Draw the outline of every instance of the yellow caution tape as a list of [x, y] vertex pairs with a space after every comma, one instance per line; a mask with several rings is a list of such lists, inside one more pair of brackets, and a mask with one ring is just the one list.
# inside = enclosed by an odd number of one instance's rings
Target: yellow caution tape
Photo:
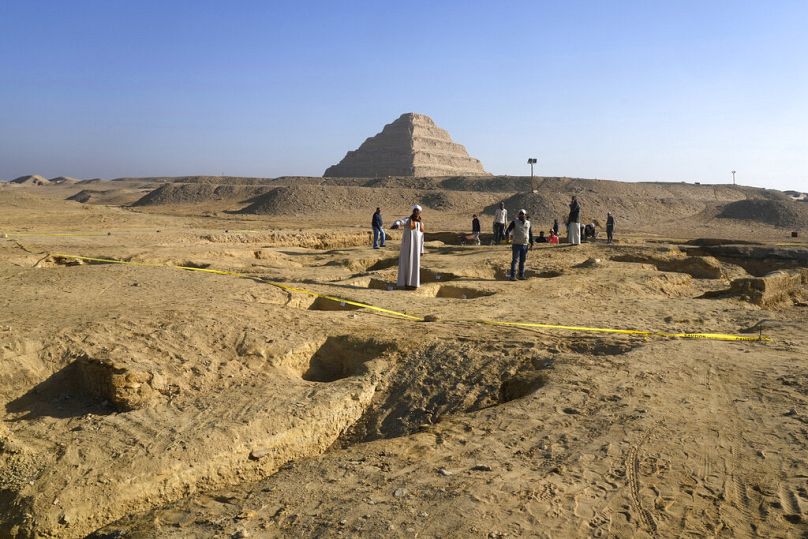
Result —
[[[262, 282], [278, 288], [292, 292], [296, 292], [340, 303], [367, 309], [377, 312], [417, 321], [422, 321], [422, 318], [404, 313], [346, 299], [323, 294], [306, 289], [291, 286], [280, 283], [267, 280], [263, 280]], [[146, 267], [168, 267], [162, 265], [111, 259], [87, 257], [60, 253], [55, 253], [50, 256], [56, 257], [67, 258], [92, 262], [105, 263]], [[253, 278], [253, 276], [231, 271], [187, 266], [171, 265], [170, 267], [176, 269], [243, 278]]]
[[535, 323], [510, 322], [490, 321], [483, 321], [484, 324], [517, 327], [539, 328], [552, 329], [559, 329], [563, 330], [633, 335], [667, 337], [672, 338], [705, 339], [727, 341], [767, 341], [771, 339], [765, 335], [753, 336], [745, 336], [728, 334], [708, 333], [672, 333], [659, 331], [637, 330], [605, 328], [578, 326], [571, 326]]
[[[769, 337], [763, 335], [755, 336], [746, 336], [712, 333], [672, 333], [657, 331], [638, 330], [558, 325], [549, 324], [482, 320], [468, 322], [500, 326], [552, 329], [559, 330], [619, 334], [675, 338], [702, 339], [726, 341], [770, 341]], [[323, 294], [306, 289], [266, 280], [262, 282], [290, 292], [300, 293], [385, 314], [416, 321], [423, 321], [423, 318], [347, 299]], [[55, 253], [51, 257], [58, 257], [95, 262], [147, 267], [169, 267], [177, 269], [243, 278], [253, 278], [253, 276], [231, 271], [175, 265], [167, 266], [156, 264], [111, 259], [87, 257], [67, 254]]]

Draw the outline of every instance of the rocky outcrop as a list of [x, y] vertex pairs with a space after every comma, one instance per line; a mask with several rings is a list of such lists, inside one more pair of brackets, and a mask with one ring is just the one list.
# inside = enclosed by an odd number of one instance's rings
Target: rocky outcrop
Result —
[[714, 258], [707, 256], [703, 257], [693, 256], [689, 257], [680, 253], [632, 253], [614, 256], [610, 259], [619, 262], [624, 262], [650, 264], [654, 265], [659, 271], [669, 272], [686, 273], [696, 278], [703, 279], [720, 279], [723, 275], [720, 262]]
[[694, 248], [686, 248], [687, 254], [701, 256], [711, 256], [723, 261], [740, 266], [753, 275], [760, 277], [776, 270], [803, 268], [808, 268], [808, 248], [802, 247], [787, 247], [752, 245], [705, 245]]
[[447, 131], [436, 126], [432, 119], [425, 115], [413, 113], [405, 113], [392, 123], [386, 125], [380, 133], [367, 139], [357, 150], [348, 152], [343, 160], [327, 169], [323, 176], [330, 177], [426, 176], [472, 176], [487, 175], [480, 161], [469, 156], [464, 146], [453, 142]]
[[732, 281], [728, 296], [738, 296], [755, 304], [763, 306], [771, 306], [787, 300], [799, 293], [808, 283], [808, 270], [776, 271], [762, 277], [740, 278]]

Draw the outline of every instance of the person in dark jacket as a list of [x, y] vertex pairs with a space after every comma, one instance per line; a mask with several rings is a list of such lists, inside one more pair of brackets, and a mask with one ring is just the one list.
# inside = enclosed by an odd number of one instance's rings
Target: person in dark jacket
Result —
[[377, 249], [380, 247], [385, 247], [385, 241], [386, 237], [383, 228], [383, 222], [380, 209], [378, 206], [372, 218], [373, 240], [373, 248]]
[[607, 243], [613, 243], [613, 234], [615, 225], [615, 221], [613, 216], [611, 212], [607, 212], [606, 228], [607, 236]]
[[540, 232], [539, 236], [535, 238], [536, 243], [548, 243], [548, 239], [545, 235], [545, 231], [540, 231]]
[[581, 233], [580, 216], [581, 208], [576, 196], [572, 196], [571, 202], [569, 205], [570, 210], [567, 221], [568, 237], [568, 243], [575, 245], [580, 245], [581, 241]]
[[472, 234], [474, 241], [476, 245], [480, 245], [480, 239], [481, 227], [480, 222], [477, 215], [474, 213], [472, 220]]
[[559, 230], [559, 224], [557, 219], [554, 219], [554, 222], [552, 228], [553, 233], [557, 236], [558, 236]]

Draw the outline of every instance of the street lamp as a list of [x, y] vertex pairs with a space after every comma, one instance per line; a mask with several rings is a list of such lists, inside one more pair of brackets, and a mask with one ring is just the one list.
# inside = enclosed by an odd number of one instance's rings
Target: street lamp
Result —
[[537, 158], [529, 158], [527, 162], [530, 166], [531, 170], [531, 180], [533, 177], [533, 165], [537, 163]]

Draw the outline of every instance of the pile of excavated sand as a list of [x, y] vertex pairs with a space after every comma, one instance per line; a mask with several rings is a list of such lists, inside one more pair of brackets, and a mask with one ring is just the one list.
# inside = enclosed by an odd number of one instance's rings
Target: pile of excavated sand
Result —
[[38, 175], [25, 175], [11, 180], [11, 183], [25, 185], [33, 185], [38, 186], [49, 185], [50, 181], [42, 176]]
[[[607, 212], [611, 211], [620, 224], [650, 228], [662, 223], [690, 222], [693, 227], [703, 226], [718, 216], [768, 224], [781, 227], [802, 227], [808, 220], [808, 208], [780, 193], [755, 188], [726, 185], [696, 185], [684, 183], [631, 183], [605, 180], [553, 177], [471, 177], [457, 176], [437, 177], [333, 178], [287, 177], [270, 180], [258, 178], [197, 177], [163, 178], [150, 184], [145, 178], [143, 186], [155, 185], [159, 186], [136, 202], [134, 206], [186, 205], [215, 203], [224, 208], [247, 214], [275, 216], [310, 215], [332, 216], [371, 212], [380, 206], [385, 214], [397, 217], [415, 202], [452, 220], [474, 213], [492, 215], [499, 202], [504, 201], [512, 216], [520, 207], [528, 210], [539, 229], [546, 228], [557, 218], [562, 225], [567, 217], [570, 195], [577, 195], [582, 206], [582, 222], [604, 223]], [[466, 228], [467, 222], [461, 221], [456, 228]]]
[[803, 228], [808, 227], [808, 205], [784, 197], [775, 199], [742, 200], [730, 203], [724, 206], [718, 216], [722, 218], [735, 219], [762, 223], [784, 228]]
[[257, 185], [200, 183], [189, 184], [175, 183], [167, 183], [144, 196], [135, 202], [134, 206], [168, 205], [177, 204], [197, 204], [211, 201], [224, 200], [233, 200], [247, 202], [251, 199], [267, 192], [272, 187]]
[[[596, 222], [604, 225], [609, 210], [621, 224], [645, 224], [681, 218], [698, 214], [710, 207], [702, 201], [684, 198], [654, 198], [607, 196], [596, 193], [583, 193], [577, 197], [582, 207], [580, 223]], [[504, 200], [507, 209], [515, 215], [517, 209], [526, 209], [534, 223], [551, 224], [556, 218], [563, 227], [569, 212], [570, 197], [560, 194], [555, 196], [535, 193], [518, 193]], [[494, 204], [485, 209], [485, 214], [493, 214], [498, 206]]]
[[73, 177], [61, 176], [50, 178], [49, 183], [57, 185], [70, 185], [75, 184], [81, 181]]
[[142, 195], [141, 191], [133, 189], [82, 189], [82, 190], [64, 199], [77, 202], [84, 204], [99, 204], [121, 206], [128, 205], [138, 200]]
[[259, 197], [251, 204], [243, 209], [241, 213], [278, 215], [307, 214], [345, 210], [371, 210], [376, 207], [406, 209], [415, 202], [431, 209], [454, 212], [474, 212], [500, 198], [487, 193], [440, 191], [428, 191], [409, 189], [331, 186], [306, 186], [297, 186], [279, 187]]

